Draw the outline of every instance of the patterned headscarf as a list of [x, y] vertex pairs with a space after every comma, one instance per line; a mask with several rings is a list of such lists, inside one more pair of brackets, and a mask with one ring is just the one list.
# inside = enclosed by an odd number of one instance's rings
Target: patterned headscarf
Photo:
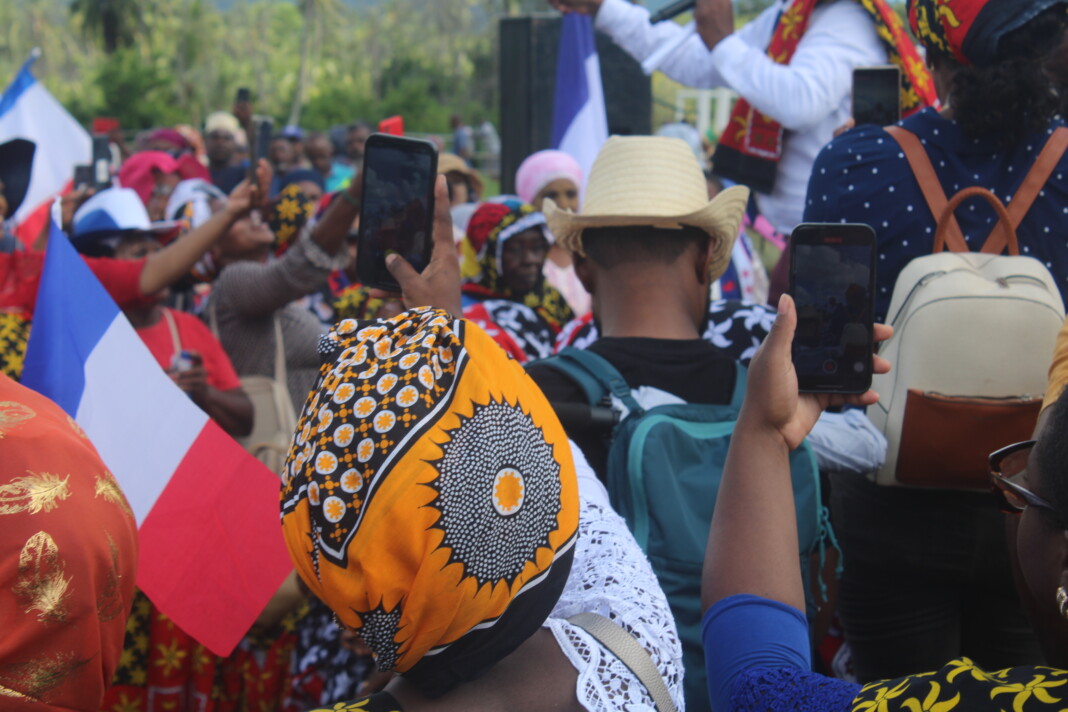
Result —
[[536, 311], [550, 326], [555, 334], [573, 317], [573, 313], [560, 292], [546, 282], [543, 276], [533, 290], [521, 296], [513, 295], [505, 285], [500, 266], [504, 243], [513, 236], [532, 228], [539, 228], [548, 240], [552, 241], [544, 216], [530, 205], [510, 196], [480, 205], [471, 217], [461, 250], [464, 262], [461, 269], [467, 280], [463, 287], [464, 293], [480, 299], [505, 299], [522, 303]]
[[967, 66], [989, 66], [997, 61], [998, 43], [1005, 34], [1019, 28], [1050, 7], [1068, 4], [1065, 0], [908, 0], [908, 16], [913, 33], [926, 45], [952, 56], [960, 63]]
[[5, 623], [0, 640], [0, 708], [7, 710], [99, 710], [106, 688], [115, 673], [123, 646], [124, 632], [133, 597], [137, 555], [137, 529], [128, 504], [116, 482], [80, 428], [56, 404], [0, 375], [0, 432], [4, 467], [0, 477], [0, 524], [3, 534], [0, 550], [0, 606]]
[[549, 403], [519, 365], [508, 358], [478, 326], [423, 307], [377, 322], [342, 321], [319, 343], [324, 362], [318, 383], [305, 405], [283, 474], [282, 521], [285, 538], [301, 579], [373, 649], [379, 668], [398, 671], [433, 696], [473, 677], [509, 653], [542, 625], [558, 598], [570, 569], [578, 519], [577, 486], [567, 438]]
[[914, 710], [929, 710], [936, 712], [1012, 709], [1016, 712], [1038, 712], [1042, 710], [1063, 710], [1068, 689], [1068, 671], [1039, 666], [1025, 666], [993, 672], [987, 672], [977, 667], [966, 657], [948, 663], [938, 671], [870, 683], [864, 686], [852, 703], [852, 712], [910, 712]]
[[267, 209], [265, 218], [275, 237], [275, 254], [280, 255], [284, 253], [300, 233], [301, 228], [315, 215], [315, 203], [306, 196], [296, 184], [289, 184], [273, 199]]

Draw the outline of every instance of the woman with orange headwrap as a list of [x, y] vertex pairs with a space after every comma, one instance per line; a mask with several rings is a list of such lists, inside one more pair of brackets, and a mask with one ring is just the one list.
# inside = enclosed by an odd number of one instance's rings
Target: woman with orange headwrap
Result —
[[[365, 710], [434, 709], [463, 704], [483, 709], [653, 709], [654, 697], [634, 673], [573, 618], [584, 611], [605, 616], [638, 641], [666, 685], [665, 696], [681, 705], [681, 651], [671, 614], [650, 567], [580, 453], [570, 445], [549, 403], [523, 371], [480, 327], [424, 306], [374, 323], [343, 320], [320, 342], [321, 375], [303, 410], [283, 475], [282, 524], [300, 578], [373, 650], [379, 668], [400, 673], [385, 691], [353, 705]], [[434, 255], [451, 252], [446, 236]]]

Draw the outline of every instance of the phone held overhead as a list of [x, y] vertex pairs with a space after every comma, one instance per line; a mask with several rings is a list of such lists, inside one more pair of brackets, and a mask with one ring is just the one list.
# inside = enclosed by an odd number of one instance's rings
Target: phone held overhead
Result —
[[375, 133], [366, 142], [363, 166], [363, 182], [357, 258], [357, 270], [360, 281], [366, 286], [399, 291], [399, 286], [386, 266], [386, 257], [391, 254], [400, 254], [419, 272], [429, 264], [432, 247], [432, 233], [434, 210], [434, 186], [437, 170], [437, 149], [428, 141]]
[[895, 123], [901, 119], [901, 70], [895, 65], [860, 67], [853, 70], [852, 115], [856, 126], [867, 124], [879, 126], [887, 126]]
[[798, 322], [793, 344], [793, 362], [797, 373], [799, 388], [802, 392], [863, 393], [870, 388], [872, 375], [873, 331], [873, 305], [875, 281], [875, 234], [870, 226], [862, 224], [826, 224], [809, 223], [799, 225], [791, 235], [790, 292], [796, 304]]

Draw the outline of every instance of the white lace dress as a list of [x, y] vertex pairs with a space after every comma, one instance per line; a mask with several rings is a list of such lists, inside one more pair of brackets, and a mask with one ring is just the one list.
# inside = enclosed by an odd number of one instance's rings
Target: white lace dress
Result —
[[589, 634], [566, 620], [583, 611], [606, 616], [632, 634], [649, 653], [665, 681], [678, 710], [684, 710], [682, 652], [674, 620], [667, 602], [650, 565], [622, 519], [610, 506], [606, 490], [598, 480], [579, 449], [572, 444], [579, 485], [581, 508], [578, 539], [572, 570], [559, 601], [544, 625], [553, 632], [562, 650], [579, 673], [576, 692], [577, 698], [586, 709], [596, 712], [655, 710], [652, 697], [634, 674], [617, 658]]

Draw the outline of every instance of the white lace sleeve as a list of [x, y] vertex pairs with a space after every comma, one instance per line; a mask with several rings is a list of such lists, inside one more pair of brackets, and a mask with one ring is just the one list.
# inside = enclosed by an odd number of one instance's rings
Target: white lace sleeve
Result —
[[597, 712], [613, 712], [617, 710], [653, 710], [654, 703], [647, 690], [624, 664], [585, 631], [567, 622], [567, 618], [582, 612], [593, 612], [607, 617], [631, 633], [648, 652], [664, 679], [678, 710], [684, 710], [682, 652], [675, 624], [666, 599], [648, 562], [621, 517], [612, 510], [603, 487], [593, 474], [580, 451], [573, 446], [579, 478], [581, 509], [578, 540], [572, 570], [559, 601], [544, 625], [553, 632], [562, 650], [579, 673], [576, 696], [585, 709]]

